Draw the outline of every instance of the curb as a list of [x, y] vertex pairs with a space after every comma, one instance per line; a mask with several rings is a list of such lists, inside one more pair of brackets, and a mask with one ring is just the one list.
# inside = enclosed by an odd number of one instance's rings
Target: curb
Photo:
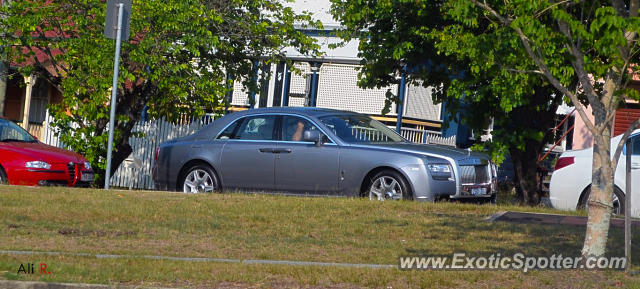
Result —
[[94, 284], [84, 284], [80, 283], [76, 284], [72, 283], [54, 283], [31, 281], [20, 281], [0, 280], [0, 289], [99, 289], [122, 288], [135, 288], [128, 286], [114, 286]]

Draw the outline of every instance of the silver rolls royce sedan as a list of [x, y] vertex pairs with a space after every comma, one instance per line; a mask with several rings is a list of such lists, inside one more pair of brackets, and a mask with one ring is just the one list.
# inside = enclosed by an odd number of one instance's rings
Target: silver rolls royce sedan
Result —
[[193, 135], [163, 143], [156, 149], [153, 176], [157, 189], [181, 191], [185, 193], [197, 193], [228, 190], [286, 192], [291, 193], [360, 196], [378, 200], [414, 199], [424, 201], [432, 201], [439, 198], [473, 198], [496, 202], [496, 170], [487, 155], [438, 145], [411, 143], [383, 124], [365, 115], [352, 112], [318, 108], [294, 108], [288, 107], [255, 109], [229, 114], [215, 121]]

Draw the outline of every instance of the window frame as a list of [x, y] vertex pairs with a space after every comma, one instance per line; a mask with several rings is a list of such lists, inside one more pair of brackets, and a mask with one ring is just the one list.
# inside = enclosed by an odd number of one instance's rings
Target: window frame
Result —
[[[308, 121], [313, 125], [327, 138], [327, 142], [324, 143], [324, 145], [337, 145], [337, 144], [321, 125], [306, 116], [293, 113], [257, 113], [255, 114], [251, 114], [240, 117], [226, 125], [219, 131], [213, 139], [215, 141], [240, 141], [253, 142], [258, 141], [271, 142], [297, 143], [308, 144], [313, 144], [313, 142], [301, 141], [286, 141], [282, 139], [282, 123], [282, 116], [292, 116], [302, 118]], [[274, 132], [277, 140], [247, 140], [230, 138], [226, 139], [220, 139], [220, 137], [224, 131], [235, 123], [239, 121], [244, 122], [247, 118], [259, 116], [272, 116], [276, 117], [274, 127]], [[241, 123], [233, 130], [238, 130], [242, 123]], [[238, 132], [237, 131], [233, 131], [234, 135]]]

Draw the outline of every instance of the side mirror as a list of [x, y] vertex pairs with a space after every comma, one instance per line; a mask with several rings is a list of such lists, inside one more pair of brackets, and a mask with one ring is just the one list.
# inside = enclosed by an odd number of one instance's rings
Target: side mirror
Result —
[[322, 135], [319, 131], [315, 130], [305, 130], [303, 133], [303, 140], [309, 142], [313, 142], [318, 146], [322, 144]]

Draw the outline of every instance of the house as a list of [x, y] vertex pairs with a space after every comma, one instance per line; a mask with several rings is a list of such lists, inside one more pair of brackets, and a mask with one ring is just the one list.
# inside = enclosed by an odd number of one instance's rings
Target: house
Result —
[[[17, 70], [20, 64], [14, 63], [0, 63], [0, 117], [14, 121], [30, 132], [34, 136], [41, 138], [43, 125], [47, 112], [47, 107], [49, 104], [58, 103], [62, 100], [62, 94], [57, 88], [41, 78], [34, 76], [22, 76]], [[48, 57], [43, 51], [36, 51], [34, 58], [44, 65], [44, 69], [48, 69]], [[0, 0], [0, 5], [4, 5], [8, 2]]]
[[[328, 45], [342, 41], [337, 37], [331, 35], [334, 30], [341, 27], [329, 12], [331, 4], [329, 0], [299, 0], [287, 4], [299, 13], [306, 10], [313, 13], [313, 17], [323, 22], [324, 30], [303, 30], [309, 35], [315, 38], [321, 46], [323, 57], [315, 58], [300, 54], [291, 49], [287, 51], [287, 56], [303, 74], [292, 73], [285, 63], [271, 65], [263, 68], [269, 70], [270, 79], [259, 93], [251, 94], [243, 89], [239, 80], [235, 82], [233, 91], [230, 96], [231, 110], [278, 106], [311, 106], [354, 111], [370, 115], [374, 118], [393, 126], [441, 134], [443, 112], [441, 104], [434, 104], [431, 95], [431, 89], [418, 85], [405, 85], [401, 91], [398, 85], [376, 89], [363, 89], [357, 86], [360, 59], [358, 55], [358, 41], [354, 40], [336, 49], [330, 49]], [[395, 94], [404, 96], [400, 105], [392, 104], [389, 114], [382, 115], [382, 111], [385, 106], [386, 94], [388, 90]]]

